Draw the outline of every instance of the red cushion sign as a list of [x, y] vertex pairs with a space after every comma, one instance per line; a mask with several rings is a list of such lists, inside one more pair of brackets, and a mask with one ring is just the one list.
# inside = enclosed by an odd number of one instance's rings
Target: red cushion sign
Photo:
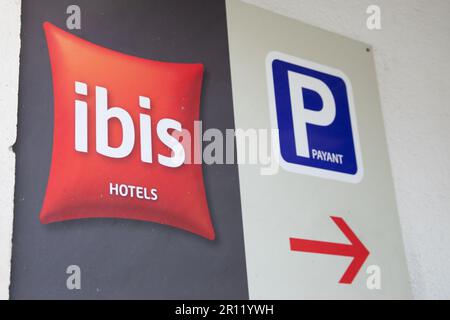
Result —
[[52, 70], [54, 98], [54, 130], [52, 160], [46, 195], [40, 216], [42, 224], [72, 219], [105, 217], [143, 220], [165, 224], [186, 230], [212, 240], [215, 236], [206, 199], [201, 165], [185, 161], [188, 150], [171, 134], [185, 130], [194, 133], [194, 122], [199, 119], [199, 110], [203, 71], [203, 65], [160, 62], [135, 57], [104, 48], [79, 38], [46, 22], [44, 26], [49, 50]]

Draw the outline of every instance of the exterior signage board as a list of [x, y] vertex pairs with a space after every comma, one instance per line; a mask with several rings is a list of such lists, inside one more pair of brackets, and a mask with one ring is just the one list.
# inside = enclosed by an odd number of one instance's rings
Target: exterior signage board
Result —
[[235, 0], [223, 1], [198, 0], [186, 1], [109, 0], [81, 1], [23, 0], [20, 78], [14, 232], [10, 296], [14, 299], [40, 298], [73, 299], [301, 299], [410, 298], [409, 287], [372, 56], [365, 45]]

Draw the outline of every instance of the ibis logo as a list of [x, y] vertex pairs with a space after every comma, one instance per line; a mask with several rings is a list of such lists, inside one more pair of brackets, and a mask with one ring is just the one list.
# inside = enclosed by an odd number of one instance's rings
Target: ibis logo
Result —
[[266, 64], [270, 104], [272, 117], [272, 127], [278, 131], [278, 139], [273, 140], [274, 148], [279, 152], [280, 163], [283, 168], [291, 172], [354, 183], [360, 182], [363, 175], [363, 169], [351, 83], [344, 73], [338, 70], [325, 66], [277, 52], [271, 52], [267, 57]]
[[54, 130], [52, 158], [46, 193], [40, 216], [42, 224], [74, 219], [95, 218], [122, 218], [156, 222], [186, 230], [212, 240], [215, 236], [206, 197], [201, 164], [185, 162], [186, 147], [173, 135], [184, 130], [194, 133], [194, 123], [198, 121], [203, 74], [203, 65], [198, 63], [176, 63], [162, 62], [136, 57], [102, 47], [77, 37], [47, 22], [44, 25], [52, 71], [54, 103]]
[[[120, 107], [108, 107], [108, 90], [100, 86], [95, 86], [95, 126], [96, 152], [110, 158], [124, 158], [130, 155], [134, 148], [136, 139], [134, 123], [132, 118], [126, 110]], [[160, 119], [157, 125], [157, 136], [164, 144], [172, 150], [173, 156], [168, 157], [160, 154], [158, 156], [158, 162], [162, 165], [174, 168], [181, 166], [185, 159], [184, 145], [170, 134], [169, 130], [175, 130], [182, 133], [182, 126], [180, 122], [169, 118]], [[88, 153], [88, 104], [84, 101], [76, 99], [75, 102], [75, 151]], [[139, 116], [139, 126], [140, 154], [142, 162], [153, 163], [152, 144], [152, 131], [151, 116], [142, 112]], [[121, 141], [118, 146], [111, 146], [109, 142], [109, 122], [114, 120], [118, 121], [120, 125], [122, 134]], [[79, 81], [75, 82], [75, 92], [80, 95], [87, 96], [88, 93], [87, 84]], [[151, 110], [151, 101], [149, 97], [139, 96], [139, 106], [145, 110]]]

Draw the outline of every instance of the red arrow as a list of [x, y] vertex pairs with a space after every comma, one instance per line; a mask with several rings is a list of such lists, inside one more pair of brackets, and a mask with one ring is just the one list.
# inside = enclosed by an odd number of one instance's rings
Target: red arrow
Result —
[[290, 238], [290, 246], [292, 251], [295, 251], [340, 256], [353, 257], [353, 260], [340, 280], [339, 283], [344, 284], [351, 284], [366, 260], [370, 253], [346, 223], [343, 218], [335, 217], [331, 217], [331, 218], [350, 242], [352, 244], [342, 244], [326, 242]]

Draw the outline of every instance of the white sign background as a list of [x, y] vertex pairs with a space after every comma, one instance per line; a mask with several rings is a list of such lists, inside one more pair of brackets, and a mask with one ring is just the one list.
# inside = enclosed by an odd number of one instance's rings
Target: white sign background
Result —
[[[372, 54], [367, 51], [367, 45], [246, 4], [236, 0], [228, 0], [227, 5], [228, 27], [236, 128], [271, 129], [265, 62], [269, 52], [276, 51], [344, 71], [352, 83], [365, 176], [359, 184], [353, 184], [293, 173], [280, 169], [278, 175], [262, 176], [258, 165], [239, 165], [239, 172], [250, 299], [381, 299], [410, 298], [409, 278], [406, 265], [388, 155]], [[352, 258], [290, 251], [289, 238], [298, 238], [341, 243], [349, 243], [329, 216], [342, 217], [371, 253], [351, 285], [339, 284], [340, 279], [350, 264]], [[366, 270], [371, 264], [381, 267], [381, 290], [369, 290], [366, 284], [367, 278]]]

